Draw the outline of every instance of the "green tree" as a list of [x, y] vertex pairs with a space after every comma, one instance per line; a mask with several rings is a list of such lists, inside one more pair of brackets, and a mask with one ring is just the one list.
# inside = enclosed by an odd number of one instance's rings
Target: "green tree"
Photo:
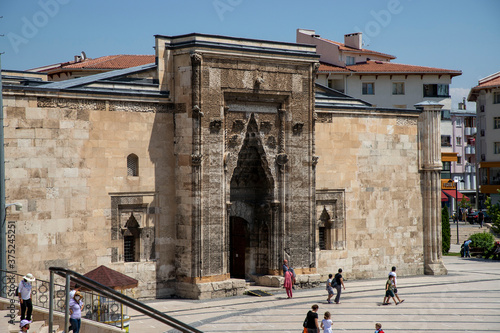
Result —
[[442, 212], [442, 253], [445, 254], [449, 252], [451, 239], [451, 233], [450, 226], [448, 209], [447, 207], [443, 207]]
[[[493, 204], [491, 202], [491, 197], [488, 197], [486, 201], [485, 200], [485, 204], [487, 208], [487, 212], [488, 214], [492, 219], [491, 224], [492, 222], [492, 231], [496, 233], [500, 233], [500, 205], [499, 203]], [[500, 190], [497, 191], [500, 193]]]

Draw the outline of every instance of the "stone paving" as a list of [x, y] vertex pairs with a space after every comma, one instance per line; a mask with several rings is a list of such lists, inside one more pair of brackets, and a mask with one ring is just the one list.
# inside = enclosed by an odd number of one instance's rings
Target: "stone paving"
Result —
[[[384, 332], [500, 332], [500, 261], [495, 261], [471, 258], [467, 259], [448, 256], [443, 259], [450, 273], [446, 276], [398, 276], [399, 296], [406, 301], [399, 305], [381, 306], [384, 293], [385, 279], [355, 280], [349, 282], [349, 272], [344, 272], [346, 289], [342, 295], [340, 304], [327, 304], [325, 287], [295, 291], [293, 299], [287, 299], [283, 290], [278, 290], [274, 296], [264, 297], [244, 296], [202, 301], [196, 300], [158, 300], [147, 302], [151, 306], [195, 327], [204, 332], [266, 332], [270, 331], [291, 332], [301, 332], [303, 319], [313, 303], [319, 305], [320, 320], [325, 311], [331, 311], [335, 331], [362, 332], [373, 332], [375, 322], [382, 322]], [[176, 332], [167, 326], [129, 310], [131, 317], [130, 332]], [[405, 272], [397, 272], [401, 275]]]

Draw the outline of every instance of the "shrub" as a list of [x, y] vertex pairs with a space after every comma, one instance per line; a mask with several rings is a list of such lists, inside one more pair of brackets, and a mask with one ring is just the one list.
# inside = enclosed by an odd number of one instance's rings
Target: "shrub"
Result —
[[472, 242], [471, 246], [484, 249], [486, 251], [490, 250], [494, 245], [495, 240], [494, 236], [491, 233], [485, 232], [481, 233], [479, 233], [471, 235], [470, 238]]
[[492, 225], [491, 230], [499, 235], [500, 231], [500, 204], [496, 203], [497, 204], [492, 204], [491, 201], [491, 197], [488, 197], [485, 203], [487, 210], [488, 214], [490, 215], [492, 219], [491, 223]]
[[449, 252], [451, 239], [451, 232], [450, 228], [449, 215], [447, 207], [443, 207], [442, 212], [442, 253], [445, 254]]

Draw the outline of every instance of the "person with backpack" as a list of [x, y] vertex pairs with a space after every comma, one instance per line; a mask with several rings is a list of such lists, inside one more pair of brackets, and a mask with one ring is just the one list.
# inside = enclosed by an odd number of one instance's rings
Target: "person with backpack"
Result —
[[311, 309], [307, 314], [303, 324], [304, 330], [304, 332], [311, 333], [319, 333], [320, 329], [318, 321], [318, 314], [317, 312], [319, 308], [318, 304], [314, 304]]

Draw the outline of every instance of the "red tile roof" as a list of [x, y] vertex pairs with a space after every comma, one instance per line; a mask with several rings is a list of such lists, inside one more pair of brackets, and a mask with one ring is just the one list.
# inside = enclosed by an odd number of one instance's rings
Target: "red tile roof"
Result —
[[489, 87], [500, 86], [500, 73], [496, 73], [498, 74], [495, 78], [495, 75], [494, 74], [492, 78], [487, 78], [480, 80], [478, 86], [477, 86], [472, 89], [480, 88], [478, 89]]
[[340, 67], [328, 64], [321, 64], [319, 70], [325, 72], [342, 72], [367, 73], [381, 74], [383, 73], [406, 74], [449, 74], [452, 76], [457, 76], [462, 74], [461, 71], [437, 68], [420, 66], [402, 64], [380, 61], [369, 60], [369, 61], [344, 67]]
[[345, 44], [327, 39], [320, 37], [317, 38], [319, 39], [339, 46], [339, 49], [345, 52], [352, 52], [354, 53], [359, 52], [357, 53], [371, 54], [389, 58], [390, 59], [396, 59], [396, 57], [395, 56], [379, 52], [366, 49], [358, 49], [346, 46]]
[[155, 55], [111, 55], [109, 56], [105, 56], [93, 59], [86, 59], [80, 62], [73, 63], [62, 67], [64, 68], [71, 68], [94, 69], [121, 69], [134, 67], [156, 62], [155, 61]]
[[132, 278], [119, 272], [109, 268], [103, 265], [83, 275], [101, 284], [110, 288], [118, 290], [133, 288], [138, 286], [138, 280]]

